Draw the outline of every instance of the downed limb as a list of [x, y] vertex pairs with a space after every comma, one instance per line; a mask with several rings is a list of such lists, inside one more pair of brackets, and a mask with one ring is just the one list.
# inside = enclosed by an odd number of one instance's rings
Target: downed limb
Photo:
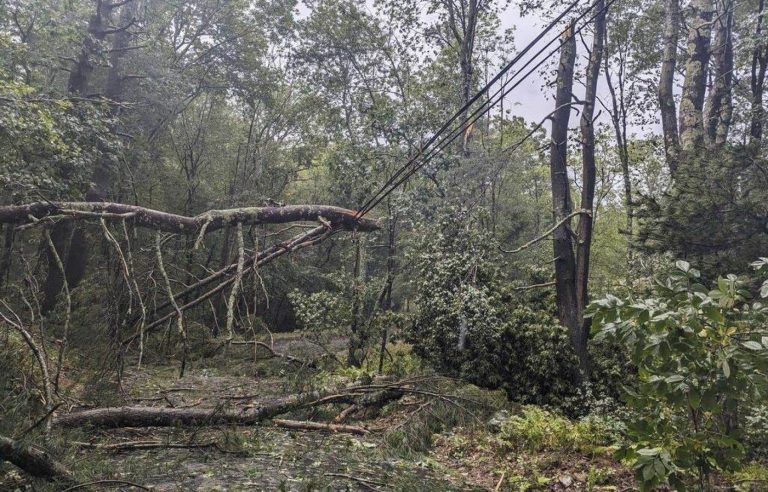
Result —
[[270, 355], [270, 358], [281, 358], [299, 365], [309, 367], [315, 367], [316, 363], [311, 360], [306, 360], [276, 351], [269, 345], [263, 342], [251, 340], [246, 341], [232, 341], [230, 345], [254, 345], [257, 347], [261, 347], [268, 351]]
[[74, 481], [70, 472], [60, 463], [52, 458], [44, 451], [35, 447], [26, 445], [7, 437], [0, 435], [0, 461], [7, 461], [13, 464], [25, 472], [32, 476], [52, 481], [70, 482]]
[[[304, 233], [272, 246], [251, 257], [243, 263], [246, 268], [250, 268], [255, 262], [257, 266], [262, 266], [281, 256], [305, 247], [317, 244], [334, 233], [337, 229], [330, 229], [324, 224]], [[219, 270], [173, 296], [177, 301], [188, 297], [215, 281], [237, 271], [237, 264]], [[222, 281], [214, 287], [195, 298], [177, 307], [182, 311], [192, 308], [221, 291], [236, 280], [236, 277], [231, 277]], [[148, 333], [162, 326], [176, 315], [176, 310], [158, 318], [144, 327], [144, 334]], [[138, 338], [139, 334], [135, 334], [122, 341], [123, 346]], [[171, 305], [170, 301], [159, 306], [156, 310], [160, 310]]]
[[172, 443], [160, 441], [136, 441], [104, 444], [74, 441], [72, 444], [85, 448], [119, 452], [137, 450], [160, 449], [196, 449], [215, 448], [219, 446], [214, 442], [209, 442], [193, 444], [186, 443]]
[[333, 225], [347, 230], [372, 231], [379, 229], [377, 222], [371, 219], [357, 218], [355, 211], [339, 207], [320, 205], [294, 205], [278, 207], [249, 207], [220, 210], [211, 210], [192, 217], [174, 214], [133, 205], [105, 202], [37, 202], [24, 205], [12, 205], [0, 207], [0, 223], [10, 223], [20, 225], [51, 222], [59, 220], [82, 220], [93, 219], [124, 220], [128, 218], [137, 226], [170, 233], [185, 235], [206, 234], [239, 223], [245, 225], [268, 224], [282, 224], [301, 221], [318, 221], [319, 216]]
[[387, 402], [401, 397], [405, 392], [394, 388], [382, 390], [367, 386], [348, 388], [345, 392], [321, 394], [314, 392], [289, 397], [261, 407], [244, 411], [218, 408], [166, 408], [131, 406], [101, 408], [78, 411], [56, 417], [53, 422], [53, 426], [72, 427], [89, 426], [103, 428], [136, 427], [165, 427], [177, 425], [186, 425], [190, 426], [226, 424], [235, 425], [255, 425], [278, 416], [297, 410], [326, 404], [341, 403], [356, 404], [360, 406], [381, 405]]
[[364, 435], [370, 432], [369, 430], [363, 427], [350, 425], [332, 424], [307, 421], [300, 421], [280, 419], [273, 419], [272, 424], [279, 427], [297, 430], [305, 430], [322, 431], [334, 433], [348, 433], [358, 435]]
[[547, 238], [556, 230], [574, 217], [580, 215], [586, 215], [591, 216], [591, 212], [586, 210], [578, 210], [568, 215], [561, 220], [541, 235], [513, 250], [506, 250], [499, 246], [499, 250], [504, 253], [511, 254], [516, 254], [529, 248], [539, 242]]

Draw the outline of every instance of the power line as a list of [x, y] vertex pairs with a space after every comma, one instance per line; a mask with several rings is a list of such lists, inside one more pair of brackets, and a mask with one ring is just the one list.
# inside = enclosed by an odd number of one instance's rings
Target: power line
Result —
[[[448, 127], [478, 99], [496, 82], [536, 43], [562, 19], [575, 6], [572, 4], [554, 21], [512, 61], [451, 118], [420, 150], [418, 154], [412, 158], [391, 177], [387, 181], [358, 211], [357, 216], [362, 217], [375, 207], [388, 195], [426, 165], [439, 153], [454, 141], [479, 119], [486, 114], [508, 94], [522, 83], [564, 45], [567, 40], [563, 40], [541, 60], [510, 87], [506, 88], [513, 78], [502, 83], [501, 87], [471, 114], [456, 128], [443, 138], [425, 155], [424, 150], [434, 143]], [[607, 4], [574, 31], [571, 36], [577, 35], [598, 16], [603, 14], [616, 0], [610, 0]], [[532, 58], [514, 75], [519, 74], [532, 63], [550, 46], [560, 38], [553, 38], [535, 53]], [[579, 22], [598, 5], [598, 0], [571, 22], [573, 26]]]
[[[365, 210], [369, 204], [374, 199], [387, 188], [387, 186], [420, 157], [427, 148], [439, 138], [441, 134], [447, 130], [451, 124], [464, 114], [471, 106], [497, 82], [550, 31], [572, 10], [579, 4], [580, 0], [575, 0], [555, 19], [543, 30], [519, 53], [506, 65], [479, 91], [447, 120], [440, 128], [426, 143], [422, 145], [418, 153], [413, 157], [392, 176], [373, 196], [360, 207], [360, 211]], [[594, 8], [594, 4], [590, 9]]]

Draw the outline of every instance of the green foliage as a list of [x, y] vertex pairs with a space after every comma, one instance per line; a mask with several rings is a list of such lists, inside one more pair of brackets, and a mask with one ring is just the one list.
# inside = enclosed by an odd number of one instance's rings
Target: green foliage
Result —
[[510, 417], [501, 425], [500, 438], [508, 449], [535, 452], [548, 451], [576, 451], [588, 453], [599, 451], [615, 442], [617, 438], [609, 422], [604, 419], [592, 416], [574, 422], [554, 412], [546, 410], [536, 406], [523, 406], [521, 415], [514, 415]]
[[530, 303], [531, 299], [506, 288], [498, 268], [500, 261], [492, 246], [493, 241], [488, 233], [458, 224], [455, 219], [446, 217], [438, 223], [440, 228], [434, 235], [425, 235], [414, 254], [416, 272], [414, 279], [418, 312], [408, 332], [408, 339], [413, 345], [415, 352], [433, 365], [437, 370], [485, 387], [505, 389], [510, 397], [521, 402], [556, 405], [566, 396], [576, 396], [573, 383], [575, 360], [571, 351], [566, 330], [545, 310], [546, 302]]
[[766, 162], [747, 147], [727, 147], [720, 149], [686, 155], [672, 185], [667, 192], [653, 196], [644, 196], [637, 213], [640, 224], [636, 245], [646, 252], [670, 252], [676, 257], [696, 260], [706, 276], [718, 272], [729, 271], [743, 273], [748, 262], [766, 250], [765, 192], [766, 188], [766, 175], [761, 171]]
[[689, 475], [695, 475], [702, 484], [713, 470], [736, 470], [744, 459], [745, 449], [739, 429], [738, 415], [753, 402], [765, 395], [766, 384], [765, 371], [768, 366], [768, 338], [765, 332], [757, 333], [754, 328], [765, 321], [765, 307], [759, 302], [749, 303], [750, 292], [745, 289], [745, 283], [733, 275], [719, 278], [712, 290], [702, 283], [699, 272], [684, 261], [678, 261], [674, 272], [666, 279], [657, 283], [653, 296], [646, 299], [607, 297], [592, 304], [593, 326], [597, 339], [606, 337], [620, 341], [628, 346], [633, 363], [637, 366], [639, 380], [636, 387], [627, 389], [627, 402], [637, 415], [635, 421], [628, 424], [628, 436], [631, 441], [622, 454], [633, 462], [639, 479], [647, 490], [666, 481], [681, 488]]
[[42, 196], [48, 199], [65, 199], [79, 197], [87, 190], [96, 160], [101, 158], [112, 159], [119, 149], [119, 145], [108, 129], [109, 117], [98, 105], [90, 103], [74, 103], [65, 99], [49, 99], [39, 96], [31, 86], [11, 81], [4, 81], [0, 78], [0, 144], [3, 151], [0, 155], [0, 187], [3, 191], [2, 203], [39, 200]]

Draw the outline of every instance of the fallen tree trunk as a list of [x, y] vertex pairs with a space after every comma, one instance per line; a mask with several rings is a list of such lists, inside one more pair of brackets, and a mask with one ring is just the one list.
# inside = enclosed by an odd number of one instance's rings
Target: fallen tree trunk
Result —
[[358, 426], [322, 423], [307, 421], [300, 421], [280, 419], [273, 419], [272, 422], [274, 426], [296, 430], [304, 430], [321, 431], [335, 433], [348, 433], [358, 435], [364, 435], [370, 432], [368, 429]]
[[53, 421], [53, 426], [70, 427], [89, 426], [103, 428], [136, 427], [164, 427], [180, 425], [193, 426], [228, 424], [235, 425], [254, 425], [292, 411], [326, 404], [341, 403], [356, 404], [360, 406], [379, 405], [401, 397], [405, 392], [396, 388], [380, 391], [372, 391], [364, 387], [349, 388], [344, 393], [323, 394], [315, 392], [289, 397], [269, 405], [244, 411], [216, 408], [212, 409], [198, 408], [167, 408], [130, 406], [101, 408], [78, 411], [57, 416]]
[[45, 451], [31, 446], [25, 445], [13, 439], [4, 436], [0, 436], [0, 461], [7, 461], [13, 464], [25, 472], [32, 476], [52, 481], [57, 481], [70, 483], [74, 482], [71, 473], [60, 463], [49, 456]]
[[32, 204], [0, 206], [0, 223], [10, 223], [19, 225], [32, 224], [43, 221], [102, 219], [109, 220], [129, 219], [137, 226], [176, 234], [189, 235], [212, 232], [239, 223], [244, 225], [267, 224], [281, 224], [299, 221], [313, 221], [324, 220], [331, 224], [348, 230], [371, 231], [380, 229], [376, 220], [358, 218], [355, 211], [334, 206], [316, 205], [294, 205], [278, 207], [250, 207], [220, 210], [211, 210], [192, 217], [184, 216], [133, 205], [105, 202], [36, 202]]

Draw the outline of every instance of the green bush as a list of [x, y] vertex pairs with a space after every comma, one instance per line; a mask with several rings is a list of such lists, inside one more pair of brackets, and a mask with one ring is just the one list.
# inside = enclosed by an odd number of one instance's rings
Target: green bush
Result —
[[585, 413], [581, 408], [584, 398], [574, 381], [577, 362], [570, 345], [567, 330], [554, 318], [551, 294], [521, 292], [513, 290], [500, 274], [500, 260], [489, 233], [457, 225], [455, 220], [440, 221], [438, 232], [426, 236], [414, 249], [413, 259], [417, 312], [413, 323], [407, 330], [407, 340], [413, 344], [414, 352], [425, 359], [438, 371], [487, 388], [503, 388], [511, 399], [524, 403], [561, 407], [566, 401], [572, 409], [569, 414]]
[[[751, 402], [758, 402], [768, 386], [765, 375], [768, 364], [768, 334], [764, 330], [767, 309], [759, 302], [749, 303], [750, 292], [744, 288], [747, 284], [733, 275], [718, 279], [712, 291], [703, 285], [698, 271], [681, 261], [672, 275], [657, 285], [652, 297], [644, 299], [610, 297], [596, 302], [590, 307], [597, 338], [608, 338], [626, 344], [638, 372], [638, 385], [627, 390], [627, 401], [638, 417], [628, 425], [629, 444], [621, 453], [635, 464], [638, 479], [646, 490], [667, 482], [680, 489], [695, 478], [702, 489], [712, 471], [730, 471], [738, 469], [744, 463], [745, 443], [740, 431]], [[768, 259], [754, 264], [759, 269], [766, 269]], [[768, 296], [768, 288], [763, 288], [762, 296]]]
[[603, 419], [593, 416], [576, 421], [572, 421], [557, 413], [534, 406], [524, 406], [521, 415], [515, 415], [510, 417], [502, 424], [499, 438], [504, 442], [507, 449], [522, 450], [533, 452], [547, 451], [560, 451], [564, 452], [575, 451], [592, 453], [615, 442], [617, 437], [610, 423]]

